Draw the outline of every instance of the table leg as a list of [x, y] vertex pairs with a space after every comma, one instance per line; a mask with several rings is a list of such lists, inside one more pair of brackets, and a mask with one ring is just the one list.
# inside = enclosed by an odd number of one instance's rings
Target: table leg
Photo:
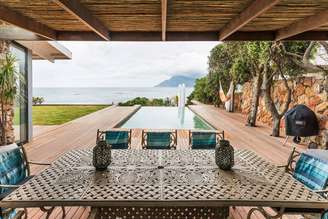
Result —
[[248, 212], [247, 219], [251, 219], [252, 214], [256, 211], [260, 212], [266, 219], [275, 219], [279, 218], [284, 215], [285, 208], [280, 208], [279, 213], [278, 211], [276, 215], [272, 215], [267, 212], [263, 207], [255, 207], [257, 208], [253, 208]]

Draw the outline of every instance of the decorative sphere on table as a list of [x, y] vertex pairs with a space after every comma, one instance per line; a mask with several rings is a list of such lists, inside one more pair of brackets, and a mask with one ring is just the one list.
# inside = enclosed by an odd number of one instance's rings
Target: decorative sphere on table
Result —
[[111, 147], [106, 141], [102, 140], [100, 141], [98, 141], [96, 146], [93, 149], [93, 164], [97, 171], [98, 170], [106, 170], [109, 165], [110, 165], [111, 161]]
[[225, 140], [221, 140], [220, 139], [219, 144], [216, 145], [215, 152], [215, 161], [218, 167], [223, 170], [229, 170], [233, 167], [234, 163], [234, 148], [231, 146], [229, 141]]

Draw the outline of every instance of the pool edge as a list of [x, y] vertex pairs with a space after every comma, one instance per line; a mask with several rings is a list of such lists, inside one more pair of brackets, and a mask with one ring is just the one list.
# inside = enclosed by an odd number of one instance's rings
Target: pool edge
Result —
[[139, 111], [142, 106], [140, 105], [134, 105], [137, 107], [123, 119], [116, 124], [115, 124], [114, 128], [119, 128], [125, 123], [138, 111]]
[[186, 107], [196, 115], [202, 120], [206, 123], [212, 128], [214, 129], [212, 130], [219, 130], [214, 126], [210, 123], [212, 122], [210, 122], [204, 118], [198, 113], [191, 108], [192, 107], [187, 106]]

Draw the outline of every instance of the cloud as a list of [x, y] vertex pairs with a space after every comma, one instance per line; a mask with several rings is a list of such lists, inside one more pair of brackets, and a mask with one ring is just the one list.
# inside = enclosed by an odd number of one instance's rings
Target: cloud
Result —
[[36, 87], [144, 87], [153, 86], [174, 75], [182, 75], [207, 74], [207, 58], [211, 49], [218, 43], [216, 42], [165, 42], [167, 43], [153, 42], [142, 43], [132, 42], [60, 42], [73, 52], [73, 56], [72, 60], [57, 60], [54, 64], [47, 61], [33, 61], [33, 86]]

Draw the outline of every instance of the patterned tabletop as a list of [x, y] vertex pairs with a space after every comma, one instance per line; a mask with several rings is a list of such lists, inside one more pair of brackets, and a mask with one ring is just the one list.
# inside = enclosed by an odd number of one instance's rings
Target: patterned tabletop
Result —
[[227, 206], [231, 205], [238, 206], [259, 206], [309, 208], [324, 208], [328, 206], [328, 201], [306, 188], [283, 170], [264, 160], [249, 150], [236, 150], [235, 155], [235, 165], [231, 171], [222, 171], [215, 165], [214, 150], [112, 150], [112, 162], [106, 171], [96, 171], [92, 165], [92, 149], [74, 150], [62, 156], [48, 168], [12, 193], [0, 203], [5, 207], [28, 207], [65, 205], [70, 206], [78, 205], [93, 206], [116, 206], [120, 205], [129, 206], [157, 206], [165, 203], [166, 206]]

